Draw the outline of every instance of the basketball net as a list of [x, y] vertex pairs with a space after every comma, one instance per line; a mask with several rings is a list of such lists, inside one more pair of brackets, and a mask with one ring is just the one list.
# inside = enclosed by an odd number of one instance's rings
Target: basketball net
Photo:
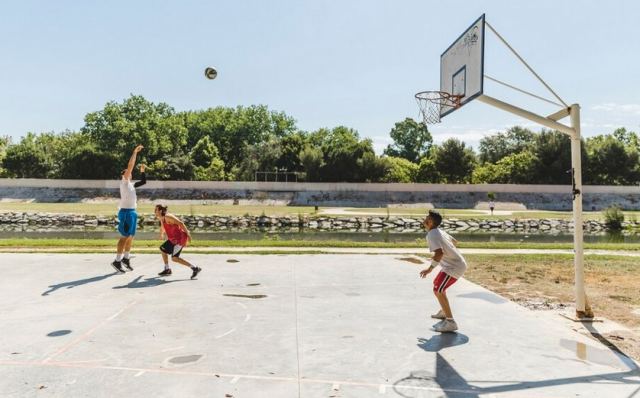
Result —
[[460, 101], [462, 96], [450, 94], [450, 93], [439, 91], [425, 91], [414, 94], [419, 107], [422, 118], [422, 122], [426, 125], [441, 123], [442, 108], [456, 108], [460, 107]]

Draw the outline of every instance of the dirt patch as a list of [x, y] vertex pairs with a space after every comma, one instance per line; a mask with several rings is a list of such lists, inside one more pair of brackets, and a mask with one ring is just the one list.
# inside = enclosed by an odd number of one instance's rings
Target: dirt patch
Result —
[[238, 263], [239, 261], [240, 260], [232, 259], [227, 259], [226, 262], [229, 263]]
[[401, 258], [396, 258], [396, 260], [408, 262], [414, 264], [424, 264], [424, 261], [414, 257], [405, 257]]
[[[574, 268], [572, 256], [508, 255], [467, 255], [469, 267], [465, 275], [466, 278], [532, 310], [561, 310], [572, 309], [574, 305]], [[634, 311], [640, 306], [640, 264], [636, 258], [595, 256], [587, 256], [585, 260], [585, 284], [589, 301], [597, 317], [605, 317], [628, 327], [631, 331], [604, 333], [601, 336], [627, 355], [640, 361], [640, 315]]]

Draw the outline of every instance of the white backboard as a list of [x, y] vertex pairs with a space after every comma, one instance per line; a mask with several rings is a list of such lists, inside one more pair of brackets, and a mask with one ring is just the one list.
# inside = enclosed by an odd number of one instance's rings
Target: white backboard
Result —
[[[483, 91], [484, 61], [484, 48], [485, 16], [484, 13], [441, 55], [441, 68], [440, 91], [462, 96], [460, 102], [461, 106], [481, 95]], [[440, 109], [440, 117], [443, 117], [457, 109], [451, 106], [443, 105]]]

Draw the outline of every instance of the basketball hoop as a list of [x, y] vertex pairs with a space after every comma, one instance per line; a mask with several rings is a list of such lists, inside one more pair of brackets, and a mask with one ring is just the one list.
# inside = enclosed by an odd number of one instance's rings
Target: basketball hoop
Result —
[[439, 123], [441, 122], [441, 114], [449, 108], [458, 108], [462, 105], [460, 103], [462, 96], [460, 95], [454, 95], [447, 92], [439, 91], [423, 91], [414, 95], [419, 106], [421, 115], [423, 119], [423, 123], [427, 125]]

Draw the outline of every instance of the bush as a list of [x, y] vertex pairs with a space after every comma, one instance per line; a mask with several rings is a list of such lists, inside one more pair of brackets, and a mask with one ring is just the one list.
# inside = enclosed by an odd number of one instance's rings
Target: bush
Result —
[[610, 230], [618, 231], [622, 229], [622, 224], [625, 218], [624, 214], [619, 206], [615, 205], [610, 207], [609, 207], [603, 211], [603, 215], [605, 220], [605, 226]]

